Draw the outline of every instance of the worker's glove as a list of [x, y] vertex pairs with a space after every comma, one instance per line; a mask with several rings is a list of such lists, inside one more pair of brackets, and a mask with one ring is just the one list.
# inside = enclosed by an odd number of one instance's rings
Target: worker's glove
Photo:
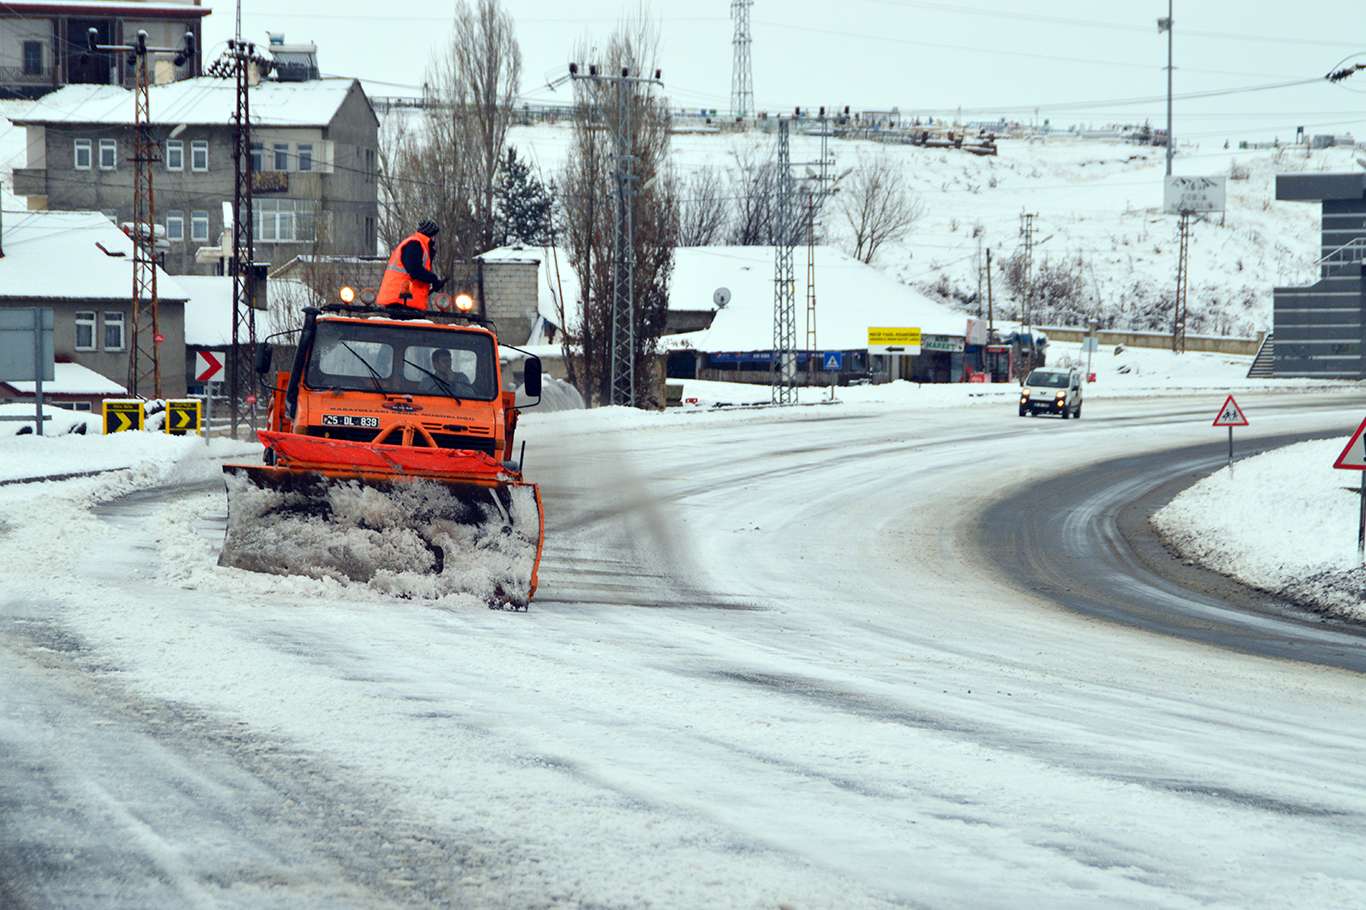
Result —
[[438, 293], [444, 290], [448, 279], [444, 278], [438, 278], [433, 284], [431, 290]]

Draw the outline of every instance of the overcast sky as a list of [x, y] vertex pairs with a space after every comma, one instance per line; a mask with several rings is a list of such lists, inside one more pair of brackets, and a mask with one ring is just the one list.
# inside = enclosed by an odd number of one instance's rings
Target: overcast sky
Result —
[[[1035, 107], [1055, 124], [1164, 121], [1164, 102], [1118, 103], [1120, 99], [1152, 99], [1165, 95], [1166, 38], [1157, 32], [1156, 19], [1166, 14], [1166, 0], [1033, 0], [1029, 3], [985, 0], [755, 0], [752, 12], [755, 96], [760, 109], [789, 110], [793, 105], [940, 111], [963, 107], [966, 120], [1004, 114], [1029, 121]], [[1366, 72], [1337, 87], [1324, 83], [1182, 100], [1185, 93], [1236, 89], [1320, 77], [1350, 54], [1366, 62], [1366, 18], [1353, 0], [1176, 0], [1177, 136], [1204, 142], [1278, 136], [1287, 141], [1301, 123], [1312, 132], [1353, 132], [1366, 137]], [[421, 84], [426, 63], [448, 36], [454, 3], [375, 4], [372, 0], [243, 0], [243, 33], [259, 40], [268, 29], [318, 43], [323, 72], [362, 77], [373, 94], [415, 94]], [[662, 27], [660, 63], [671, 102], [677, 106], [728, 108], [732, 56], [730, 0], [657, 0], [645, 7]], [[549, 93], [544, 83], [564, 71], [573, 43], [606, 35], [619, 18], [642, 8], [630, 0], [503, 0], [514, 18], [524, 57], [522, 93], [531, 100], [568, 98], [567, 89]], [[233, 4], [205, 0], [214, 11], [206, 22], [206, 58], [233, 29]]]

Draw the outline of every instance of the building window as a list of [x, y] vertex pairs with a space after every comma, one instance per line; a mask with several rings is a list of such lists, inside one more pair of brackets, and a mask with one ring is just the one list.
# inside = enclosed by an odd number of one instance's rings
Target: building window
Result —
[[278, 143], [273, 145], [273, 170], [280, 172], [285, 172], [289, 170], [289, 145], [286, 143]]
[[24, 41], [22, 49], [23, 74], [27, 76], [40, 76], [44, 73], [43, 58], [43, 44], [39, 41]]
[[314, 148], [311, 143], [302, 143], [297, 146], [297, 170], [300, 172], [309, 172], [313, 170], [313, 152]]
[[182, 212], [168, 212], [166, 218], [166, 233], [168, 241], [173, 242], [182, 242], [184, 239], [184, 216]]
[[210, 227], [208, 211], [193, 211], [191, 217], [191, 240], [197, 242], [207, 242], [209, 238]]
[[96, 351], [95, 335], [96, 331], [96, 313], [92, 311], [77, 311], [75, 315], [75, 328], [76, 332], [75, 347], [76, 351]]
[[104, 311], [104, 351], [123, 351], [125, 347], [125, 314], [121, 311]]
[[316, 236], [314, 203], [309, 200], [257, 198], [254, 202], [255, 239], [265, 242], [313, 242]]
[[87, 401], [76, 401], [74, 402], [70, 402], [69, 406], [73, 411], [80, 412], [89, 412], [93, 409], [91, 403]]
[[253, 172], [258, 173], [263, 171], [264, 167], [264, 157], [263, 144], [259, 142], [252, 142], [250, 154], [251, 158], [251, 168]]
[[371, 182], [377, 181], [378, 171], [377, 154], [376, 149], [364, 149], [365, 174]]
[[377, 245], [376, 228], [376, 219], [372, 216], [364, 216], [364, 237], [363, 241], [366, 249], [373, 254]]
[[182, 171], [184, 168], [184, 144], [182, 140], [171, 139], [166, 142], [166, 157], [165, 161], [167, 170], [172, 171]]
[[207, 140], [194, 140], [191, 144], [191, 167], [193, 171], [200, 172], [206, 172], [209, 168], [209, 149]]
[[92, 140], [88, 139], [76, 139], [74, 142], [74, 167], [78, 170], [90, 170], [92, 166]]
[[113, 139], [100, 139], [98, 148], [99, 152], [98, 166], [102, 170], [112, 170], [116, 169], [117, 163], [117, 140]]

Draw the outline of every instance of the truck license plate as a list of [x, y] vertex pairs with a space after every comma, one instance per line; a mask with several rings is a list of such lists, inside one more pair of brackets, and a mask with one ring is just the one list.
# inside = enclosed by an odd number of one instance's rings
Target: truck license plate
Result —
[[379, 418], [340, 414], [324, 414], [322, 420], [324, 426], [352, 427], [365, 428], [378, 428], [380, 424]]

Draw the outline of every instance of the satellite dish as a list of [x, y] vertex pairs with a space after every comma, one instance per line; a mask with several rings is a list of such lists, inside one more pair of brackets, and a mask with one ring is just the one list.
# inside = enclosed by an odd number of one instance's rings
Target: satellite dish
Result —
[[726, 307], [730, 301], [732, 295], [730, 290], [725, 287], [718, 287], [713, 294], [713, 301], [718, 309], [722, 309]]

